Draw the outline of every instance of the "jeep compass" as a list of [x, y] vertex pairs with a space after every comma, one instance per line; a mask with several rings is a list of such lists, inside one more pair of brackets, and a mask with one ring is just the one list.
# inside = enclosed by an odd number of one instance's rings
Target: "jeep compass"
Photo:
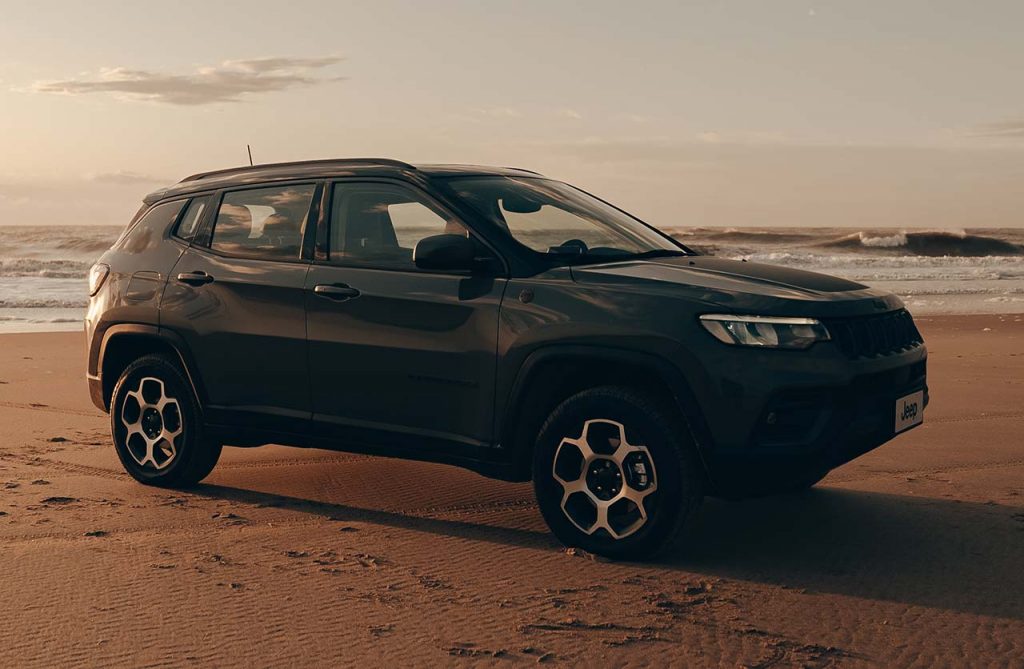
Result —
[[852, 281], [815, 273], [699, 254], [609, 203], [572, 186], [523, 169], [410, 164], [384, 159], [347, 159], [263, 165], [196, 174], [148, 196], [130, 225], [90, 271], [88, 317], [88, 386], [95, 405], [110, 414], [113, 444], [127, 472], [142, 483], [171, 487], [195, 485], [212, 471], [224, 445], [248, 447], [271, 443], [378, 454], [461, 465], [489, 477], [532, 482], [541, 514], [562, 543], [612, 557], [646, 557], [671, 545], [705, 494], [734, 497], [808, 489], [834, 468], [920, 424], [927, 401], [926, 349], [914, 322], [897, 296]]

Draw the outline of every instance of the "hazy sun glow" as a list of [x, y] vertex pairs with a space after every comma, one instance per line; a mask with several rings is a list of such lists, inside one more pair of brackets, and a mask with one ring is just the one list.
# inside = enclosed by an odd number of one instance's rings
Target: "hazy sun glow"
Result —
[[1008, 1], [977, 6], [955, 2], [764, 3], [472, 2], [209, 2], [145, 3], [51, 1], [5, 5], [0, 35], [0, 224], [122, 224], [145, 193], [196, 171], [247, 163], [245, 145], [252, 144], [256, 162], [375, 155], [425, 162], [470, 162], [528, 167], [593, 190], [658, 225], [767, 225], [989, 227], [1024, 226], [1024, 88], [1016, 84], [1024, 65], [1019, 29], [1024, 23], [1024, 4]]

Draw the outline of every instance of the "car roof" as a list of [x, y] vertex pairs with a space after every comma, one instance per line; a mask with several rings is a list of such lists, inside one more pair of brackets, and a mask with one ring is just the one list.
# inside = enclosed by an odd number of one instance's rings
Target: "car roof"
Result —
[[209, 190], [269, 182], [299, 179], [316, 179], [347, 176], [409, 176], [416, 174], [428, 177], [437, 176], [469, 176], [474, 175], [537, 176], [536, 172], [518, 168], [449, 164], [412, 164], [385, 158], [347, 158], [339, 159], [314, 160], [243, 166], [198, 173], [187, 176], [178, 183], [146, 195], [145, 202], [150, 203], [171, 197]]

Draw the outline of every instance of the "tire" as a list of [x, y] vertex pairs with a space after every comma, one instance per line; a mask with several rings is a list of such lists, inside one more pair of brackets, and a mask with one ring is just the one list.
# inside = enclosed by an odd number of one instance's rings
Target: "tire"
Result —
[[155, 354], [141, 357], [130, 364], [122, 373], [114, 389], [110, 412], [112, 437], [117, 454], [125, 470], [142, 484], [172, 488], [190, 487], [204, 479], [214, 468], [221, 454], [222, 446], [204, 438], [200, 408], [190, 385], [177, 363], [164, 356]]
[[550, 529], [563, 544], [615, 559], [647, 559], [675, 545], [687, 520], [691, 518], [703, 497], [703, 470], [687, 428], [671, 405], [628, 388], [607, 386], [585, 390], [568, 398], [554, 409], [541, 428], [534, 448], [533, 481], [539, 508]]

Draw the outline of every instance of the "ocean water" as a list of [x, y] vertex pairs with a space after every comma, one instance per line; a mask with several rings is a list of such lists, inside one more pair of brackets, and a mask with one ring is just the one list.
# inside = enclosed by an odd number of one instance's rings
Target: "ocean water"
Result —
[[[721, 256], [770, 263], [833, 274], [892, 291], [901, 296], [914, 315], [949, 313], [1024, 313], [1024, 229], [923, 230], [823, 228], [664, 228], [667, 232], [695, 249]], [[93, 263], [117, 238], [121, 227], [0, 226], [0, 333], [81, 329], [87, 299], [87, 272]]]
[[88, 300], [87, 277], [89, 269], [95, 261], [116, 239], [123, 228], [119, 226], [0, 226], [0, 332], [26, 332], [82, 329], [85, 309]]
[[684, 243], [698, 250], [720, 256], [781, 265], [840, 276], [874, 287], [884, 288], [900, 296], [914, 315], [955, 313], [1024, 313], [1024, 229], [923, 230], [823, 228], [682, 228], [665, 230]]

